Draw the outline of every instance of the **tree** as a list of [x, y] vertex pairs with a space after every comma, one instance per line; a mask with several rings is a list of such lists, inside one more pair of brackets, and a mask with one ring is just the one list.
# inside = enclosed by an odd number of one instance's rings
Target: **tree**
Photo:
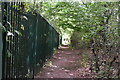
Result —
[[[78, 34], [76, 35], [80, 37], [79, 38], [78, 42], [82, 40], [87, 41], [89, 42], [87, 43], [91, 43], [91, 49], [93, 53], [93, 55], [90, 64], [92, 64], [91, 68], [92, 66], [93, 71], [95, 70], [97, 74], [102, 74], [98, 76], [101, 77], [118, 77], [117, 72], [118, 74], [119, 72], [119, 68], [116, 69], [115, 66], [118, 66], [120, 64], [116, 64], [116, 61], [119, 61], [118, 58], [120, 54], [119, 53], [119, 26], [119, 7], [117, 2], [111, 3], [113, 2], [99, 2], [87, 3], [69, 2], [60, 2], [52, 3], [44, 2], [36, 4], [37, 8], [35, 8], [38, 13], [39, 13], [49, 21], [55, 28], [56, 29], [61, 33], [69, 28], [73, 30], [74, 33], [78, 32], [83, 34]], [[75, 38], [77, 37], [75, 36], [71, 36]], [[115, 72], [117, 73], [113, 73], [114, 72]]]

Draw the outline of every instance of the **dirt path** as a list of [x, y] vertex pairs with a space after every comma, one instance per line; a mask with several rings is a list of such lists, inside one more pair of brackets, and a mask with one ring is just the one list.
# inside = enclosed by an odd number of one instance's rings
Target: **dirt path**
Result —
[[80, 50], [72, 50], [67, 47], [62, 47], [61, 49], [57, 50], [57, 52], [44, 67], [41, 69], [42, 71], [38, 73], [35, 77], [36, 78], [88, 78], [92, 77], [90, 76], [90, 72], [89, 68], [84, 68], [80, 63], [80, 59], [82, 58], [81, 55], [82, 54]]

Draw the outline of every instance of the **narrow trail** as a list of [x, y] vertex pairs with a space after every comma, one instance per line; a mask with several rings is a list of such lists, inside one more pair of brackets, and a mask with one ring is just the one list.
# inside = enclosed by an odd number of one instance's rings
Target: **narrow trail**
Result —
[[79, 50], [73, 50], [67, 47], [63, 47], [58, 50], [57, 51], [57, 52], [50, 60], [41, 70], [35, 77], [36, 78], [89, 78], [91, 77], [89, 68], [87, 68], [83, 67], [80, 63], [80, 61], [82, 57], [81, 54], [82, 56], [82, 52]]

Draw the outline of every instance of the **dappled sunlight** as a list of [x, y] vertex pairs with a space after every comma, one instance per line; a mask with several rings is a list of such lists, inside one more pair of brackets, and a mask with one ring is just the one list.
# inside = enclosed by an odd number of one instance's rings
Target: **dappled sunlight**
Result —
[[[0, 49], [0, 58], [2, 61], [0, 67], [1, 67], [0, 72], [0, 76], [6, 79], [7, 78], [46, 78], [120, 78], [120, 2], [109, 2], [98, 2], [95, 0], [90, 1], [89, 3], [84, 1], [80, 2], [76, 2], [67, 0], [69, 2], [37, 2], [37, 0], [32, 0], [35, 2], [29, 2], [27, 3], [23, 2], [19, 2], [18, 0], [15, 2], [6, 2], [0, 3], [0, 15], [2, 12], [1, 19], [2, 17], [0, 28], [0, 45], [3, 45]], [[106, 0], [111, 1], [113, 0]]]
[[51, 66], [47, 65], [45, 67], [47, 68], [44, 68], [43, 72], [37, 74], [36, 77], [37, 78], [85, 78], [83, 77], [89, 78], [91, 77], [89, 67], [84, 67], [80, 64], [79, 60], [80, 60], [82, 56], [78, 56], [78, 54], [82, 54], [81, 51], [82, 50], [71, 50], [71, 49], [67, 47], [67, 48], [63, 46], [62, 45], [61, 49], [57, 50], [57, 54], [54, 55], [50, 60], [50, 61], [52, 64]]

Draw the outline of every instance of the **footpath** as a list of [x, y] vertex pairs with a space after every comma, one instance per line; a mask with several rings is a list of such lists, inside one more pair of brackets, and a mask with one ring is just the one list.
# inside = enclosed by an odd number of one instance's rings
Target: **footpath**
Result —
[[70, 49], [70, 48], [63, 46], [65, 47], [62, 47], [58, 50], [57, 51], [55, 55], [51, 58], [41, 70], [35, 77], [36, 78], [89, 78], [93, 77], [91, 76], [89, 68], [87, 68], [82, 65], [81, 64], [82, 55], [81, 57], [82, 53], [83, 55], [83, 51], [79, 50]]

